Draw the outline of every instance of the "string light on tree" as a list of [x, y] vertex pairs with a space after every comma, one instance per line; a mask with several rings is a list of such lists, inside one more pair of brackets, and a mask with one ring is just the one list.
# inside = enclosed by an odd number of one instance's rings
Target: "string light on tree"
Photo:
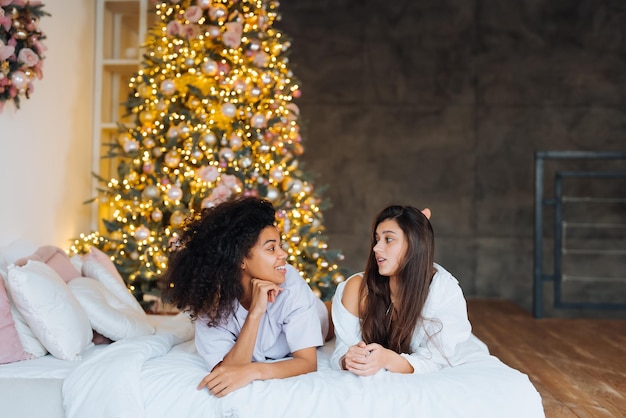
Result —
[[122, 127], [107, 156], [118, 158], [117, 176], [104, 182], [96, 201], [109, 209], [110, 216], [103, 218], [103, 230], [80, 236], [70, 250], [75, 253], [86, 252], [90, 246], [97, 246], [110, 255], [138, 298], [144, 293], [155, 290], [156, 282], [166, 266], [168, 250], [187, 217], [239, 195], [265, 197], [277, 207], [277, 220], [291, 264], [300, 270], [312, 289], [322, 298], [328, 299], [343, 276], [337, 264], [342, 255], [327, 247], [322, 213], [326, 204], [307, 175], [300, 167], [298, 159], [304, 151], [299, 124], [299, 107], [292, 101], [301, 95], [300, 86], [289, 67], [286, 53], [291, 45], [287, 37], [272, 25], [279, 19], [277, 1], [251, 0], [169, 0], [156, 4], [157, 22], [149, 32], [142, 68], [129, 80], [130, 94], [126, 105], [133, 122]]

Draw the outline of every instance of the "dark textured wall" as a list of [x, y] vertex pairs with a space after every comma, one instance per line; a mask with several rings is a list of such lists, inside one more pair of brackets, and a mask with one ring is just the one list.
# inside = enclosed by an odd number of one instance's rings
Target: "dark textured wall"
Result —
[[302, 81], [301, 115], [306, 148], [303, 159], [309, 172], [317, 173], [316, 185], [329, 185], [326, 195], [334, 206], [324, 212], [331, 247], [340, 248], [345, 255], [344, 267], [353, 272], [363, 268], [368, 251], [369, 231], [373, 216], [388, 203], [399, 203], [432, 208], [437, 244], [437, 259], [458, 278], [467, 296], [509, 298], [530, 310], [532, 300], [534, 151], [541, 150], [626, 150], [626, 3], [622, 0], [293, 0], [281, 2], [282, 21], [277, 25], [292, 39], [291, 62], [295, 75]]

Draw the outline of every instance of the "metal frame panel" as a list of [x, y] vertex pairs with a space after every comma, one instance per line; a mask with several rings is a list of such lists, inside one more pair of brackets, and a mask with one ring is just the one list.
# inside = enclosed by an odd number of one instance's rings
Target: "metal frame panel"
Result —
[[[597, 178], [626, 178], [626, 172], [618, 171], [556, 171], [554, 181], [554, 198], [544, 198], [545, 160], [600, 160], [605, 159], [626, 160], [626, 152], [558, 151], [540, 151], [535, 153], [535, 185], [534, 212], [535, 220], [534, 224], [533, 301], [533, 315], [537, 318], [543, 317], [544, 299], [543, 288], [545, 282], [552, 282], [554, 287], [553, 303], [555, 308], [564, 309], [590, 309], [621, 310], [626, 309], [626, 303], [565, 302], [562, 298], [562, 289], [563, 275], [562, 266], [563, 244], [563, 179], [572, 177]], [[554, 242], [553, 255], [554, 261], [553, 272], [549, 274], [544, 273], [543, 244], [544, 207], [554, 207]]]

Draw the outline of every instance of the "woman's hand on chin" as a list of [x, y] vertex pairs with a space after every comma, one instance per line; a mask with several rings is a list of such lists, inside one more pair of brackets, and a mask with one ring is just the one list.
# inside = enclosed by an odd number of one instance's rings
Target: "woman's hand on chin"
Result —
[[249, 315], [251, 314], [262, 315], [267, 309], [268, 302], [274, 302], [279, 293], [284, 289], [272, 282], [256, 278], [252, 278], [252, 299], [249, 311]]

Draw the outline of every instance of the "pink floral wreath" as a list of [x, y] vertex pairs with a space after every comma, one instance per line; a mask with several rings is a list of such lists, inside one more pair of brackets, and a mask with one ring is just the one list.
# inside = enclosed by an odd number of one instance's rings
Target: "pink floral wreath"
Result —
[[8, 100], [14, 102], [15, 106], [19, 109], [21, 97], [29, 98], [34, 90], [32, 82], [35, 78], [39, 79], [43, 77], [42, 67], [46, 48], [42, 41], [45, 37], [44, 33], [38, 28], [39, 18], [50, 15], [43, 10], [43, 5], [39, 1], [19, 0], [0, 0], [0, 113]]

